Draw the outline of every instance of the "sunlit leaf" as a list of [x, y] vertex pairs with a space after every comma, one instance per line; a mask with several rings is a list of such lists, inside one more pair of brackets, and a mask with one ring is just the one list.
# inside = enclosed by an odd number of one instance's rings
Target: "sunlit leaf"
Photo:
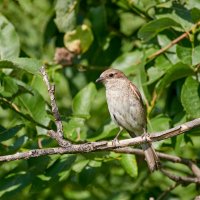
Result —
[[94, 84], [95, 83], [90, 83], [85, 87], [77, 94], [73, 100], [73, 114], [76, 115], [85, 116], [89, 116], [90, 114], [90, 109], [95, 96], [97, 91], [96, 92], [96, 88]]
[[42, 62], [36, 59], [30, 58], [13, 58], [15, 59], [5, 60], [0, 61], [0, 68], [9, 68], [18, 70], [19, 69], [24, 70], [30, 73], [35, 74], [39, 74], [39, 69], [41, 68], [42, 64]]
[[89, 48], [93, 40], [93, 35], [91, 30], [90, 27], [84, 24], [81, 26], [77, 26], [77, 28], [75, 30], [69, 31], [65, 34], [64, 39], [64, 43], [67, 48], [68, 49], [72, 52], [79, 54], [82, 53], [86, 52]]

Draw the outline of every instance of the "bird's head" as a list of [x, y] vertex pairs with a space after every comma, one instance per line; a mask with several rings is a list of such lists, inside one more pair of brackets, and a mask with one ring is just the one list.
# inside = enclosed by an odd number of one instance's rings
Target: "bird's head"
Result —
[[104, 84], [106, 84], [106, 83], [115, 81], [119, 79], [123, 79], [127, 77], [124, 75], [124, 73], [119, 70], [115, 69], [109, 69], [105, 71], [104, 71], [96, 81], [96, 82], [100, 82]]

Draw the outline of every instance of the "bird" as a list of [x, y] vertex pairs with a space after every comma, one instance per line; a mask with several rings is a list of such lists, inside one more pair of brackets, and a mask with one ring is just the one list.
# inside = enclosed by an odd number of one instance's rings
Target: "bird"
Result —
[[[126, 76], [122, 71], [116, 69], [110, 68], [101, 73], [100, 77], [95, 81], [98, 82], [103, 83], [106, 89], [106, 96], [108, 108], [112, 121], [119, 126], [120, 130], [114, 140], [116, 140], [123, 129], [127, 131], [131, 137], [140, 136], [145, 136], [147, 133], [147, 122], [146, 113], [143, 102], [142, 97], [138, 89]], [[151, 143], [147, 142], [148, 143], [141, 144], [142, 150], [143, 149], [146, 161], [151, 172], [159, 169], [160, 162], [158, 157]]]

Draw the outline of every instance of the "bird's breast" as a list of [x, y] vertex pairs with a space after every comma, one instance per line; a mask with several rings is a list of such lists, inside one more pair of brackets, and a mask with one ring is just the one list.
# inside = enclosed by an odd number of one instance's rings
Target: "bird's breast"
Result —
[[127, 130], [131, 132], [133, 132], [137, 135], [142, 134], [143, 130], [143, 129], [146, 125], [144, 113], [140, 111], [143, 109], [141, 104], [134, 95], [130, 94], [129, 90], [125, 88], [121, 87], [122, 88], [116, 87], [118, 88], [112, 88], [106, 89], [106, 95], [108, 107], [112, 120], [117, 124]]

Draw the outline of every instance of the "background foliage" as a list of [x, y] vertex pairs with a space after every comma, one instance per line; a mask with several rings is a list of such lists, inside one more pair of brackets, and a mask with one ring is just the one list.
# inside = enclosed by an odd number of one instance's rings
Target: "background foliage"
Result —
[[[109, 66], [122, 70], [139, 88], [146, 104], [148, 113], [148, 128], [149, 132], [164, 130], [191, 119], [200, 117], [200, 91], [199, 83], [200, 41], [199, 26], [194, 26], [200, 19], [200, 2], [196, 0], [187, 1], [143, 0], [114, 0], [110, 1], [102, 0], [95, 1], [69, 0], [23, 0], [15, 1], [1, 0], [0, 5], [0, 140], [0, 153], [4, 155], [36, 148], [57, 146], [57, 143], [47, 136], [47, 129], [55, 128], [49, 104], [49, 96], [38, 70], [44, 62], [48, 65], [48, 73], [56, 87], [56, 98], [63, 121], [65, 137], [77, 143], [86, 141], [111, 140], [116, 134], [118, 129], [110, 120], [105, 99], [105, 90], [101, 85], [93, 84], [99, 74]], [[56, 155], [9, 162], [0, 164], [0, 199], [7, 199], [64, 199], [147, 199], [152, 196], [157, 197], [173, 183], [159, 172], [150, 174], [145, 163], [142, 158], [131, 155], [124, 155], [106, 152], [77, 155]], [[188, 134], [178, 136], [155, 144], [156, 148], [162, 152], [199, 160], [200, 152], [199, 129], [195, 129]], [[193, 184], [183, 186], [179, 186], [170, 193], [167, 198], [180, 199], [193, 199], [198, 193], [200, 189]], [[153, 59], [147, 57], [154, 53], [193, 27], [191, 32], [184, 39]], [[179, 164], [165, 162], [164, 165], [178, 170], [180, 175], [189, 173], [188, 169]], [[72, 53], [63, 48], [64, 54], [56, 47], [67, 47]], [[120, 138], [127, 138], [129, 134], [125, 133]]]

